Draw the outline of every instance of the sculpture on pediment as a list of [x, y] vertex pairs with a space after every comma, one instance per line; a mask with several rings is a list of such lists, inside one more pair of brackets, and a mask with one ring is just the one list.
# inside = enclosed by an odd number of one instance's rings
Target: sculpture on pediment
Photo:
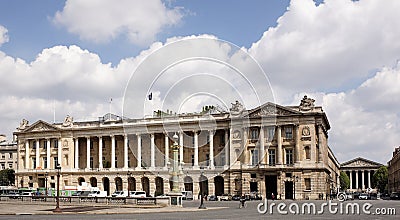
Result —
[[27, 126], [28, 128], [29, 121], [25, 119], [21, 119], [23, 120], [21, 121], [19, 126], [18, 129], [18, 130], [22, 130], [26, 128]]
[[242, 105], [237, 99], [235, 103], [231, 103], [232, 105], [231, 109], [230, 107], [230, 112], [233, 114], [240, 114], [244, 109], [243, 105]]
[[278, 112], [276, 108], [277, 107], [270, 106], [266, 106], [266, 107], [262, 109], [263, 114], [266, 115], [276, 115]]
[[69, 115], [68, 114], [64, 120], [63, 124], [61, 125], [64, 127], [72, 127], [73, 123], [73, 117], [72, 117]]
[[39, 124], [35, 126], [32, 130], [33, 131], [43, 131], [50, 130], [49, 127], [43, 124], [39, 123]]
[[301, 101], [299, 108], [302, 111], [308, 111], [313, 109], [314, 108], [314, 104], [315, 100], [307, 97], [307, 95], [305, 95]]

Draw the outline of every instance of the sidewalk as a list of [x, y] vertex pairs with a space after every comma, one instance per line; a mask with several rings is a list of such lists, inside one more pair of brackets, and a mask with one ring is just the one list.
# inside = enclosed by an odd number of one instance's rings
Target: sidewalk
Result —
[[[124, 206], [117, 207], [115, 206], [96, 206], [81, 204], [77, 205], [59, 205], [63, 212], [61, 214], [128, 214], [141, 213], [164, 212], [187, 212], [202, 211], [205, 209], [200, 209], [193, 207], [186, 208], [178, 207], [146, 208], [136, 208]], [[52, 211], [56, 206], [53, 204], [37, 204], [15, 203], [0, 203], [0, 215], [49, 215], [58, 214], [60, 213], [53, 213]], [[223, 207], [212, 207], [207, 210], [214, 209], [220, 209]]]

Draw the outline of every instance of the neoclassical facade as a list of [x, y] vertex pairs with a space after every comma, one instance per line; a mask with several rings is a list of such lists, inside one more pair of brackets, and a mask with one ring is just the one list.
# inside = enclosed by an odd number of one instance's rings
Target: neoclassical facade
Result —
[[389, 193], [396, 192], [400, 192], [400, 147], [396, 147], [394, 151], [391, 159], [388, 163], [388, 189]]
[[[17, 168], [17, 143], [7, 141], [7, 139], [5, 135], [0, 135], [0, 170], [7, 169], [12, 169], [16, 170]], [[11, 183], [9, 184], [13, 184], [15, 183]]]
[[353, 191], [365, 192], [369, 189], [373, 189], [372, 184], [372, 179], [374, 174], [383, 164], [369, 160], [364, 158], [359, 157], [346, 162], [341, 164], [341, 171], [345, 172], [349, 178], [350, 182], [349, 191], [355, 192]]
[[137, 119], [128, 119], [108, 114], [98, 120], [77, 122], [68, 115], [63, 123], [49, 123], [41, 120], [31, 124], [24, 119], [15, 133], [18, 143], [18, 159], [17, 180], [20, 187], [44, 187], [47, 180], [50, 187], [54, 187], [56, 171], [55, 166], [59, 163], [61, 167], [61, 187], [82, 185], [83, 182], [100, 188], [109, 194], [116, 190], [142, 190], [152, 196], [170, 192], [171, 187], [170, 176], [173, 154], [171, 148], [174, 134], [178, 135], [179, 188], [197, 195], [201, 192], [208, 195], [237, 194], [256, 192], [269, 197], [272, 193], [283, 199], [317, 199], [336, 190], [338, 186], [339, 164], [328, 145], [328, 131], [330, 127], [327, 117], [322, 108], [314, 105], [314, 100], [304, 97], [299, 106], [282, 106], [272, 103], [268, 103], [247, 111], [239, 102], [233, 103], [230, 111], [219, 111], [210, 105], [200, 113], [184, 114], [175, 114], [158, 111], [152, 117]]

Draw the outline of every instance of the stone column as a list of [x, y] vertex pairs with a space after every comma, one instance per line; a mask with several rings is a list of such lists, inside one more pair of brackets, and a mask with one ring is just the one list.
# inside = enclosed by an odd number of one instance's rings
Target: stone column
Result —
[[77, 138], [79, 137], [75, 138], [75, 169], [79, 169], [79, 138]]
[[301, 158], [300, 160], [300, 132], [299, 125], [296, 125], [295, 128], [295, 133], [296, 137], [295, 142], [295, 162], [300, 162]]
[[265, 160], [265, 148], [264, 133], [264, 129], [262, 125], [260, 128], [260, 133], [259, 137], [260, 141], [260, 148], [259, 159], [259, 163], [263, 164]]
[[111, 168], [116, 168], [115, 163], [115, 136], [113, 135], [111, 135]]
[[165, 135], [165, 167], [168, 168], [169, 156], [169, 140], [168, 133], [163, 134]]
[[357, 169], [356, 174], [356, 189], [358, 190], [359, 187], [358, 182], [359, 171]]
[[90, 137], [86, 137], [87, 141], [86, 152], [86, 168], [88, 169], [92, 168], [90, 166], [90, 146], [91, 142]]
[[278, 165], [282, 165], [283, 164], [282, 147], [281, 126], [278, 126], [277, 129], [277, 145], [278, 143], [277, 152], [277, 163]]
[[155, 167], [155, 135], [153, 134], [151, 134], [151, 147], [150, 145], [151, 151], [151, 163], [150, 167], [153, 168]]
[[29, 169], [30, 166], [29, 165], [30, 154], [29, 143], [29, 139], [26, 139], [25, 142], [25, 169]]
[[46, 157], [47, 159], [46, 165], [47, 169], [50, 169], [50, 152], [51, 142], [49, 138], [45, 140], [47, 141]]
[[179, 132], [179, 147], [180, 145], [179, 152], [180, 150], [179, 155], [179, 162], [180, 160], [179, 166], [182, 166], [184, 159], [184, 147], [183, 132]]
[[214, 134], [213, 130], [210, 130], [209, 133], [209, 151], [210, 151], [209, 155], [210, 161], [209, 160], [210, 166], [213, 170], [214, 168], [214, 145], [213, 140]]
[[60, 166], [64, 166], [62, 164], [62, 152], [61, 154], [62, 150], [62, 142], [60, 137], [58, 140], [58, 147], [57, 152], [58, 162]]
[[136, 134], [137, 136], [137, 147], [138, 145], [137, 152], [137, 168], [140, 169], [141, 169], [141, 165], [142, 163], [141, 158], [142, 160], [141, 149], [142, 147], [141, 134]]
[[353, 189], [352, 180], [352, 172], [354, 171], [351, 171], [349, 172], [350, 176], [350, 189]]
[[127, 169], [128, 167], [128, 136], [126, 133], [124, 136], [124, 168]]
[[361, 176], [362, 180], [362, 184], [361, 189], [365, 189], [366, 188], [364, 182], [364, 170], [360, 171], [363, 173], [361, 173], [362, 175]]
[[229, 129], [225, 129], [225, 165], [228, 166], [230, 165], [230, 149], [231, 143], [229, 138], [229, 134], [230, 130]]
[[36, 167], [34, 167], [34, 169], [40, 166], [40, 153], [39, 149], [40, 145], [40, 140], [38, 139], [36, 139]]
[[370, 170], [368, 170], [367, 173], [368, 184], [368, 188], [371, 188], [371, 181], [370, 174]]
[[98, 137], [99, 141], [99, 152], [98, 157], [99, 155], [99, 161], [98, 159], [99, 163], [99, 169], [102, 169], [103, 167], [103, 160], [102, 156], [103, 158], [102, 150], [103, 152], [103, 147], [102, 136], [100, 136]]
[[194, 166], [195, 168], [198, 167], [199, 156], [198, 141], [198, 135], [197, 131], [194, 131]]

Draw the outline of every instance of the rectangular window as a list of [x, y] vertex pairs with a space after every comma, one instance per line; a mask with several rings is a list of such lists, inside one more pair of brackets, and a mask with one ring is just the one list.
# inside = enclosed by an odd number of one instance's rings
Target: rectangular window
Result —
[[268, 141], [272, 141], [274, 137], [275, 133], [275, 128], [273, 127], [268, 127], [267, 130], [267, 135], [268, 133], [267, 139]]
[[58, 165], [60, 163], [58, 161], [58, 157], [54, 157], [54, 167], [55, 169]]
[[32, 168], [35, 169], [36, 167], [36, 158], [34, 157], [32, 157], [32, 164], [33, 162], [32, 166], [33, 164]]
[[304, 150], [305, 148], [305, 153], [306, 159], [311, 159], [310, 146], [305, 146]]
[[43, 148], [46, 149], [47, 149], [47, 143], [46, 139], [43, 143]]
[[32, 148], [32, 149], [36, 149], [36, 141], [33, 141]]
[[255, 149], [250, 151], [251, 153], [251, 165], [254, 166], [258, 164], [259, 160], [258, 153], [258, 149]]
[[269, 149], [268, 152], [269, 164], [270, 166], [274, 166], [276, 162], [276, 158], [275, 149]]
[[258, 129], [251, 129], [251, 134], [250, 139], [254, 140], [258, 140], [259, 134], [259, 133]]
[[94, 164], [93, 157], [90, 157], [90, 167], [93, 168], [94, 166]]
[[43, 157], [43, 162], [44, 164], [43, 165], [44, 169], [48, 168], [47, 165], [47, 157]]
[[286, 149], [286, 164], [288, 165], [292, 165], [293, 163], [293, 150], [291, 149]]
[[288, 139], [292, 139], [293, 137], [293, 131], [291, 126], [289, 127], [285, 127], [285, 138]]
[[54, 148], [58, 148], [58, 140], [56, 138], [54, 141]]
[[311, 190], [311, 178], [307, 178], [303, 179], [305, 180], [305, 186], [306, 190]]
[[10, 163], [8, 165], [11, 170], [13, 166], [13, 165], [14, 164]]

